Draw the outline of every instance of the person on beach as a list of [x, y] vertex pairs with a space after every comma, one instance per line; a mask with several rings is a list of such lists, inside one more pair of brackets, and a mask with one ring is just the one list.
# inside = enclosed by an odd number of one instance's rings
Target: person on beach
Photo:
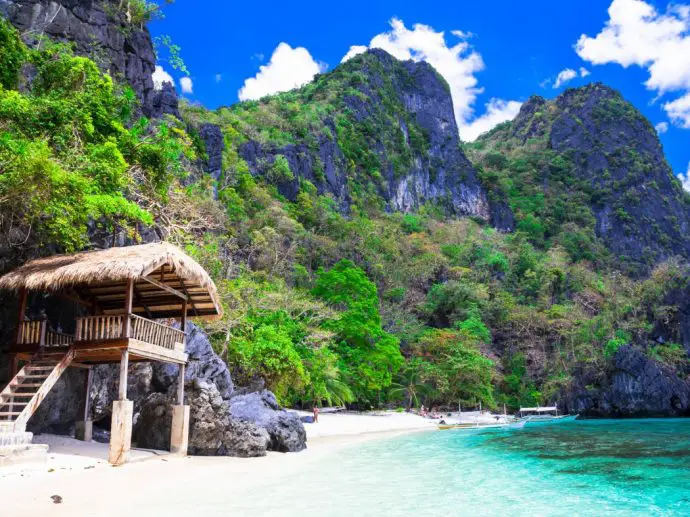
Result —
[[319, 408], [315, 405], [313, 408], [313, 421], [314, 423], [318, 423]]

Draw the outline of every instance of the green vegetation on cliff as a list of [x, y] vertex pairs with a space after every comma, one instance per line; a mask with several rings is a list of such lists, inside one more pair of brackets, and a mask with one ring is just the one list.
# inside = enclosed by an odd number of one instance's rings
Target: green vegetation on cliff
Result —
[[179, 155], [193, 151], [177, 120], [149, 121], [132, 119], [136, 100], [130, 88], [117, 85], [88, 58], [74, 56], [67, 46], [45, 42], [41, 50], [30, 50], [22, 44], [15, 30], [0, 20], [0, 155], [0, 226], [10, 246], [27, 248], [51, 245], [70, 251], [88, 245], [88, 225], [93, 221], [107, 229], [125, 228], [134, 231], [138, 224], [153, 225], [154, 215], [146, 206], [165, 199], [174, 176], [183, 173], [178, 165]]
[[[597, 382], [610, 370], [617, 349], [630, 342], [642, 348], [651, 358], [683, 375], [689, 366], [682, 346], [652, 341], [652, 329], [678, 317], [667, 297], [670, 290], [684, 287], [688, 277], [683, 265], [673, 259], [658, 265], [646, 280], [629, 278], [616, 270], [617, 260], [596, 235], [596, 187], [575, 178], [573, 157], [550, 149], [541, 134], [521, 141], [504, 126], [467, 148], [490, 194], [508, 201], [516, 216], [516, 231], [503, 235], [480, 220], [451, 218], [431, 203], [409, 214], [385, 212], [381, 191], [385, 188], [384, 169], [403, 175], [430, 141], [385, 82], [372, 82], [380, 61], [369, 53], [340, 67], [299, 90], [210, 112], [197, 106], [183, 106], [183, 120], [132, 120], [136, 101], [128, 88], [114, 83], [91, 62], [56, 44], [28, 50], [8, 25], [0, 21], [0, 222], [5, 246], [25, 253], [84, 248], [93, 236], [93, 221], [107, 233], [124, 232], [135, 242], [143, 228], [153, 225], [168, 239], [184, 247], [214, 276], [225, 310], [224, 319], [205, 325], [220, 356], [228, 362], [239, 385], [262, 379], [284, 404], [356, 404], [360, 407], [394, 404], [515, 406], [549, 402], [572, 382], [576, 369], [592, 371]], [[353, 200], [348, 212], [321, 186], [327, 178], [319, 149], [331, 141], [339, 147]], [[203, 122], [219, 124], [223, 135], [222, 176], [216, 181], [201, 172], [199, 163], [209, 155], [199, 135]], [[311, 157], [311, 180], [292, 169], [284, 148], [293, 145]], [[240, 147], [249, 141], [274, 151], [272, 161], [249, 166]], [[353, 116], [364, 89], [384, 104], [370, 118]], [[278, 193], [281, 182], [298, 182], [293, 202]]]

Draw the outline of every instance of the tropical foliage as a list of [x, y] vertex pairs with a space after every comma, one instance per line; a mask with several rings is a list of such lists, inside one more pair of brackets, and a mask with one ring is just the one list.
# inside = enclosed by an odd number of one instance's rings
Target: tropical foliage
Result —
[[[390, 83], [370, 84], [363, 68], [381, 66], [367, 55], [353, 60], [298, 90], [212, 112], [198, 106], [182, 105], [183, 119], [137, 120], [133, 91], [100, 72], [94, 63], [57, 44], [27, 50], [11, 27], [0, 21], [0, 231], [6, 247], [16, 250], [69, 251], [85, 247], [96, 231], [123, 232], [135, 242], [141, 230], [152, 225], [189, 252], [214, 276], [225, 312], [222, 320], [204, 324], [220, 356], [229, 364], [238, 385], [263, 382], [286, 404], [351, 404], [361, 407], [392, 405], [485, 406], [547, 403], [570, 382], [574, 368], [588, 368], [604, 378], [622, 345], [638, 346], [665, 367], [687, 372], [687, 355], [681, 346], [650, 341], [650, 330], [659, 324], [671, 329], [677, 315], [667, 295], [687, 285], [686, 266], [674, 260], [658, 265], [649, 278], [634, 280], [622, 274], [594, 233], [594, 220], [584, 193], [572, 188], [568, 160], [538, 143], [521, 146], [494, 140], [480, 141], [468, 149], [492, 195], [506, 197], [517, 217], [517, 231], [503, 235], [479, 220], [450, 218], [435, 206], [424, 206], [415, 214], [387, 213], [378, 192], [384, 166], [403, 174], [411, 164], [412, 150], [428, 145], [424, 134], [387, 92]], [[251, 173], [239, 147], [250, 140], [277, 148], [291, 143], [312, 156], [314, 182], [301, 180], [293, 203], [279, 195], [275, 185], [296, 179], [287, 157], [279, 153]], [[353, 197], [350, 211], [343, 211], [331, 196], [318, 193], [326, 175], [315, 145], [326, 138], [341, 149]], [[196, 129], [204, 122], [218, 123], [224, 136], [223, 175], [217, 182], [201, 172], [197, 159], [206, 155]], [[362, 93], [354, 86], [364, 84], [387, 108], [371, 120], [355, 120], [346, 105]], [[548, 170], [554, 187], [546, 192], [540, 187], [542, 171]], [[30, 83], [19, 70], [25, 65], [36, 68]], [[372, 148], [386, 148], [387, 163]], [[408, 128], [407, 140], [400, 132], [401, 120]]]

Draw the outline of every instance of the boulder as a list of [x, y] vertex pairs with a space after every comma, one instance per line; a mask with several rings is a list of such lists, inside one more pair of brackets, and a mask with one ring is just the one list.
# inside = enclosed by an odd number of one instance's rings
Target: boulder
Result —
[[[250, 423], [236, 420], [230, 416], [228, 406], [215, 385], [195, 378], [186, 388], [186, 403], [190, 405], [189, 455], [198, 455], [252, 457], [265, 455], [270, 442], [267, 430]], [[175, 395], [171, 394], [153, 393], [143, 402], [141, 411], [133, 432], [133, 440], [138, 447], [166, 450], [170, 449], [170, 435], [172, 419], [172, 400]]]
[[141, 407], [133, 427], [132, 441], [136, 447], [160, 450], [170, 450], [170, 442], [172, 418], [172, 406], [167, 395], [160, 393], [152, 393], [141, 403]]
[[297, 452], [306, 448], [306, 433], [303, 425], [299, 417], [296, 413], [285, 410], [280, 407], [273, 393], [267, 390], [236, 396], [230, 399], [230, 415], [234, 418], [246, 422], [250, 422], [267, 430], [270, 437], [270, 450], [282, 452]]
[[[221, 358], [216, 355], [206, 334], [195, 325], [190, 323], [187, 330], [187, 338], [186, 351], [189, 356], [188, 363], [185, 370], [185, 384], [189, 384], [195, 380], [202, 380], [214, 384], [218, 390], [222, 398], [226, 400], [232, 395], [234, 387], [230, 373], [227, 366]], [[178, 365], [155, 362], [153, 366], [153, 384], [157, 392], [167, 392], [171, 386], [176, 386], [179, 369]]]

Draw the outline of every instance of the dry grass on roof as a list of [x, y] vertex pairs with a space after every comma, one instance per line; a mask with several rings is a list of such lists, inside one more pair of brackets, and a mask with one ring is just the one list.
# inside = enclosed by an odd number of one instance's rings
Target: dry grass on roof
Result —
[[56, 291], [73, 286], [115, 282], [140, 279], [165, 265], [172, 267], [181, 279], [206, 287], [215, 299], [216, 293], [215, 285], [208, 274], [199, 264], [177, 247], [167, 243], [154, 243], [142, 245], [111, 248], [103, 250], [82, 252], [69, 255], [56, 255], [30, 261], [0, 278], [0, 289], [17, 290], [23, 288], [30, 290]]

